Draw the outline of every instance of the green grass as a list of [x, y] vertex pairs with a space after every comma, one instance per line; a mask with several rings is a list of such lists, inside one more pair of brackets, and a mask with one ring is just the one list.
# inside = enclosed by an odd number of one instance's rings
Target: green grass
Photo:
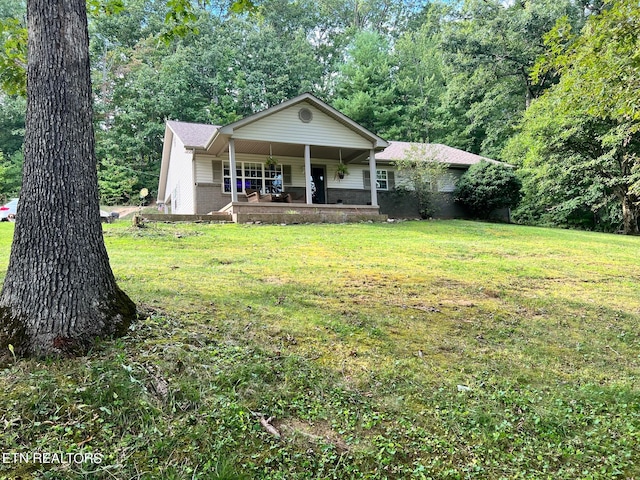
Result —
[[[101, 464], [48, 465], [0, 463], [0, 477], [31, 479], [230, 478], [294, 478], [577, 479], [640, 478], [640, 393], [637, 386], [640, 360], [640, 238], [570, 231], [455, 221], [385, 224], [270, 226], [156, 224], [132, 231], [127, 221], [105, 226], [105, 236], [117, 282], [138, 304], [143, 316], [124, 339], [101, 343], [88, 357], [69, 360], [21, 360], [0, 372], [0, 452], [96, 452], [105, 456]], [[0, 223], [0, 276], [5, 272], [13, 226]], [[270, 418], [283, 437], [278, 440], [262, 428], [254, 412]]]

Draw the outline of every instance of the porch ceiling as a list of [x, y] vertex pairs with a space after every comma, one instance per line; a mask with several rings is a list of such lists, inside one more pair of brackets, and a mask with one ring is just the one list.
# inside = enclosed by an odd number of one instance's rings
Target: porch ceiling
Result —
[[[257, 141], [235, 139], [235, 145], [236, 153], [242, 153], [269, 156], [270, 152], [274, 157], [293, 157], [304, 158], [304, 145], [273, 142], [272, 143]], [[310, 146], [311, 159], [320, 159], [340, 160], [340, 155], [344, 163], [348, 163], [361, 160], [368, 158], [369, 151], [361, 149], [320, 146]], [[228, 143], [222, 152], [228, 152]]]

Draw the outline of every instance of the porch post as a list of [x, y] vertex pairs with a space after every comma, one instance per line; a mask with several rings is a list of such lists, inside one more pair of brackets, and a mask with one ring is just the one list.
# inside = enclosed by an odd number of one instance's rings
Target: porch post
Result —
[[234, 139], [230, 137], [229, 142], [229, 154], [230, 172], [231, 192], [231, 196], [232, 202], [238, 202], [237, 183], [236, 161], [235, 150], [235, 146]]
[[311, 186], [311, 170], [310, 149], [310, 145], [305, 145], [304, 154], [305, 177], [306, 195], [306, 204], [313, 204], [313, 196]]
[[377, 181], [377, 169], [375, 155], [375, 150], [371, 148], [370, 153], [369, 162], [370, 174], [371, 196], [371, 206], [378, 206], [377, 191], [376, 185]]

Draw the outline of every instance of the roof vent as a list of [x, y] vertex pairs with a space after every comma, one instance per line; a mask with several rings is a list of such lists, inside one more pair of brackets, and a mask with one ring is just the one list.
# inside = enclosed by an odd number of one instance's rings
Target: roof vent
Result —
[[309, 109], [305, 107], [300, 109], [298, 115], [300, 120], [304, 123], [310, 123], [313, 117], [312, 113]]

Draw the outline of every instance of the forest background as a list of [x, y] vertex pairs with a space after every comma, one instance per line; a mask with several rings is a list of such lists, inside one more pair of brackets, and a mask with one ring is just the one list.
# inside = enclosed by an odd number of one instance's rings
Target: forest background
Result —
[[[513, 217], [516, 222], [638, 234], [640, 130], [640, 7], [631, 0], [543, 0], [511, 2], [491, 0], [469, 0], [456, 3], [413, 0], [264, 0], [252, 14], [230, 14], [230, 1], [193, 1], [194, 17], [182, 36], [166, 35], [173, 27], [167, 20], [167, 1], [124, 0], [124, 9], [112, 15], [91, 14], [89, 21], [101, 200], [105, 205], [138, 202], [139, 189], [148, 188], [153, 195], [157, 186], [165, 121], [170, 119], [223, 125], [309, 91], [387, 140], [441, 143], [513, 164], [523, 184], [523, 198]], [[0, 201], [17, 195], [20, 190], [25, 101], [19, 92], [0, 93]], [[24, 1], [0, 0], [1, 42], [0, 83], [13, 86], [20, 41], [15, 26], [25, 25]]]

